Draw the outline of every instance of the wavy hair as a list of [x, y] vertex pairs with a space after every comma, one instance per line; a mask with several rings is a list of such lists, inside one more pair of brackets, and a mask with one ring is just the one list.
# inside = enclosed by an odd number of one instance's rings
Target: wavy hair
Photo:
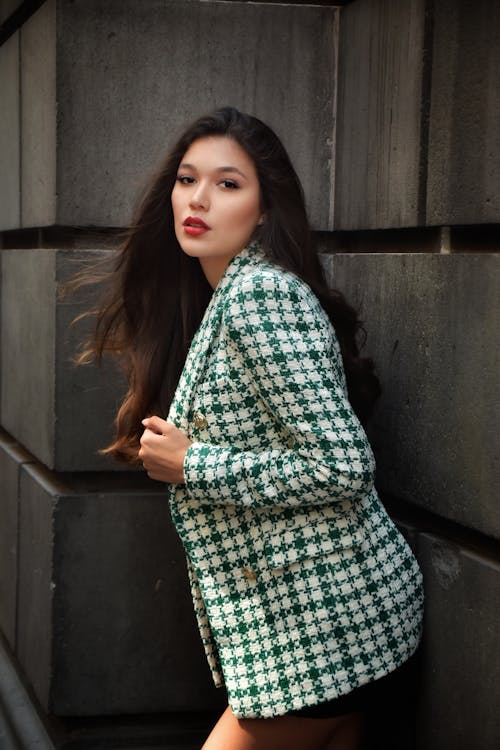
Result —
[[115, 422], [116, 432], [114, 441], [104, 452], [129, 463], [136, 462], [142, 428], [141, 420], [152, 412], [166, 416], [193, 336], [202, 318], [212, 293], [197, 259], [187, 256], [181, 249], [175, 235], [173, 214], [170, 198], [182, 158], [192, 143], [205, 136], [224, 136], [232, 139], [241, 146], [254, 162], [260, 185], [265, 221], [257, 228], [259, 240], [265, 253], [272, 261], [303, 279], [313, 290], [330, 319], [340, 344], [350, 401], [360, 420], [365, 422], [380, 391], [371, 360], [359, 356], [359, 335], [363, 330], [356, 313], [340, 292], [328, 289], [312, 240], [301, 184], [285, 149], [276, 134], [261, 120], [230, 107], [226, 107], [196, 120], [181, 136], [150, 181], [121, 246], [113, 269], [104, 275], [105, 292], [99, 306], [88, 314], [95, 316], [95, 328], [91, 339], [86, 342], [78, 358], [81, 363], [101, 359], [105, 351], [117, 355], [124, 368], [128, 383], [128, 391], [118, 411]]

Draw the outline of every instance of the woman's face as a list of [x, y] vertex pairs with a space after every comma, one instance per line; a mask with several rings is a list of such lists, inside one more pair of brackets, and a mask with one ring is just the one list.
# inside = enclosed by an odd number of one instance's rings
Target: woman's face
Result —
[[258, 223], [262, 217], [259, 183], [254, 164], [246, 152], [233, 140], [224, 136], [207, 136], [196, 140], [187, 150], [178, 169], [177, 179], [171, 195], [176, 237], [183, 251], [190, 256], [198, 257], [207, 274], [207, 265], [214, 264], [223, 271], [228, 262], [248, 244]]

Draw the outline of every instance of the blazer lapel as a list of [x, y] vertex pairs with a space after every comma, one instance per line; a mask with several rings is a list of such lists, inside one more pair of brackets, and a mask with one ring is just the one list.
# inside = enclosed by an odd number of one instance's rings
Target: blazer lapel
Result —
[[210, 353], [212, 344], [219, 330], [222, 316], [224, 300], [235, 279], [248, 264], [252, 264], [264, 258], [264, 254], [258, 243], [252, 243], [231, 260], [227, 267], [216, 288], [200, 325], [192, 341], [180, 379], [169, 412], [167, 419], [184, 432], [188, 432], [188, 416], [194, 392], [197, 384], [204, 371], [206, 359]]
[[188, 414], [196, 385], [204, 369], [206, 359], [211, 349], [212, 342], [218, 330], [222, 313], [222, 307], [218, 302], [214, 293], [200, 325], [192, 341], [169, 412], [168, 419], [184, 432], [188, 432]]

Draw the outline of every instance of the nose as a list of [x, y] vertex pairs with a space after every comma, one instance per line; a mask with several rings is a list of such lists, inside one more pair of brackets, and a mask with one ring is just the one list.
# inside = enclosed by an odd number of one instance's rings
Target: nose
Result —
[[198, 183], [195, 190], [193, 192], [190, 197], [190, 206], [194, 208], [201, 208], [206, 210], [209, 206], [209, 201], [206, 186], [200, 183]]

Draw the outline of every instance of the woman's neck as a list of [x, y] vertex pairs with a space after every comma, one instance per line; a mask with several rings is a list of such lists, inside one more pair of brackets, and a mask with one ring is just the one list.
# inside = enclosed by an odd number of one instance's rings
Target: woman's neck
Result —
[[232, 258], [222, 257], [198, 258], [205, 276], [212, 289], [216, 288], [229, 263]]

